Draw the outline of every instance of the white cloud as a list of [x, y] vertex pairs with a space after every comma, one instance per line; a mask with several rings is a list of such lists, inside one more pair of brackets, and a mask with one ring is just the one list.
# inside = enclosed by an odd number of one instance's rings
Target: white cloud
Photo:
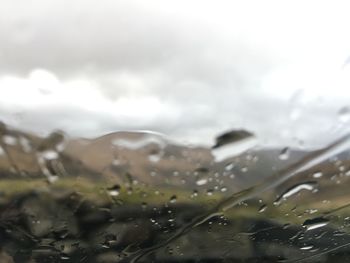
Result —
[[235, 128], [252, 129], [265, 144], [296, 144], [295, 136], [310, 146], [321, 143], [346, 131], [346, 124], [338, 125], [337, 112], [342, 106], [348, 106], [350, 80], [348, 67], [341, 69], [344, 62], [350, 54], [350, 37], [348, 33], [350, 18], [347, 14], [349, 5], [347, 1], [223, 1], [166, 1], [154, 0], [145, 2], [140, 0], [120, 1], [52, 1], [36, 0], [21, 2], [14, 0], [3, 5], [0, 11], [0, 118], [18, 127], [45, 132], [55, 128], [63, 129], [75, 135], [90, 136], [121, 129], [144, 129], [157, 131], [192, 142], [212, 143], [210, 139], [224, 130]]

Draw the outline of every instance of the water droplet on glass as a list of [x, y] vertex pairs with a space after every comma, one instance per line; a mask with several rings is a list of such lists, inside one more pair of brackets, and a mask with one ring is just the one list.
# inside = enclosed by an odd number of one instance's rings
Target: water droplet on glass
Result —
[[321, 217], [316, 217], [318, 218], [308, 219], [303, 223], [304, 228], [305, 226], [306, 228], [306, 230], [311, 230], [319, 228], [325, 226], [329, 223], [329, 220], [325, 218]]
[[248, 172], [248, 167], [242, 167], [241, 170], [241, 172], [245, 173]]
[[20, 137], [19, 141], [21, 146], [22, 146], [23, 151], [27, 153], [30, 153], [32, 150], [32, 146], [30, 142], [27, 138], [23, 137]]
[[208, 189], [207, 191], [207, 195], [210, 196], [214, 195], [213, 194], [213, 190], [212, 189]]
[[238, 142], [243, 140], [254, 136], [253, 133], [250, 132], [245, 130], [232, 130], [234, 131], [227, 132], [221, 135], [216, 138], [216, 143], [213, 147], [213, 148], [217, 148], [227, 144], [234, 143]]
[[163, 151], [159, 151], [155, 150], [151, 152], [148, 157], [149, 161], [154, 163], [159, 162], [162, 158], [164, 154], [164, 152]]
[[120, 192], [120, 187], [119, 185], [115, 185], [109, 188], [107, 188], [108, 192], [111, 196], [118, 196]]
[[323, 176], [323, 173], [321, 172], [315, 172], [313, 175], [314, 178], [319, 178]]
[[51, 150], [47, 150], [43, 152], [42, 153], [42, 157], [43, 155], [44, 159], [49, 160], [53, 160], [58, 158], [59, 157], [59, 153], [58, 155], [57, 151]]
[[223, 134], [217, 137], [215, 145], [212, 148], [212, 152], [214, 156], [216, 161], [219, 162], [233, 156], [238, 155], [248, 150], [256, 145], [256, 140], [254, 134], [250, 132], [243, 130], [235, 130]]
[[258, 211], [260, 213], [264, 212], [267, 208], [267, 204], [266, 206], [265, 204], [261, 206]]
[[302, 250], [309, 250], [313, 248], [313, 246], [311, 245], [307, 246], [306, 246], [299, 248]]
[[124, 148], [131, 150], [137, 150], [145, 147], [152, 144], [156, 145], [159, 149], [163, 149], [166, 145], [166, 141], [163, 137], [162, 135], [158, 134], [147, 133], [145, 134], [141, 134], [140, 138], [134, 139], [116, 139], [112, 141], [112, 145], [119, 147]]
[[193, 198], [198, 196], [198, 191], [196, 190], [194, 190], [190, 197]]
[[348, 107], [342, 107], [338, 112], [338, 117], [339, 121], [345, 123], [349, 121], [350, 117], [350, 108]]
[[171, 196], [170, 201], [170, 203], [176, 203], [177, 199], [177, 197], [178, 196], [175, 195]]
[[13, 146], [17, 144], [17, 138], [13, 136], [9, 135], [4, 135], [3, 138], [2, 137], [4, 143], [8, 145], [12, 145]]
[[290, 153], [290, 149], [287, 147], [285, 148], [283, 148], [280, 153], [279, 155], [279, 159], [282, 160], [287, 160], [289, 157]]
[[113, 167], [114, 166], [117, 166], [121, 164], [122, 162], [120, 160], [116, 159], [115, 158], [112, 162]]
[[47, 179], [50, 184], [52, 184], [56, 182], [59, 178], [58, 176], [49, 174], [45, 174], [47, 175]]
[[205, 178], [200, 178], [202, 179], [198, 179], [196, 182], [197, 185], [200, 186], [207, 184], [208, 180]]
[[64, 260], [69, 260], [70, 259], [69, 256], [63, 253], [61, 253], [61, 259]]
[[296, 194], [302, 190], [307, 190], [311, 191], [314, 190], [317, 184], [316, 182], [306, 182], [308, 183], [303, 183], [297, 184], [289, 188], [281, 195], [276, 199], [274, 203], [275, 205], [279, 205], [283, 200], [285, 200], [291, 196], [295, 195]]
[[225, 166], [225, 170], [228, 171], [232, 170], [234, 168], [234, 164], [233, 163], [229, 163]]
[[65, 146], [65, 140], [66, 138], [63, 132], [61, 131], [54, 131], [56, 132], [52, 132], [47, 138], [43, 139], [39, 146], [38, 145], [38, 150], [39, 152], [43, 152], [49, 150], [57, 151], [59, 152], [63, 151], [63, 150]]

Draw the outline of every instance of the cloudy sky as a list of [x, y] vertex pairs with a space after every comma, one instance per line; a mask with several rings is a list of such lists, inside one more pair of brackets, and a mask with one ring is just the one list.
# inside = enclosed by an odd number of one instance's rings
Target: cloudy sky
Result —
[[268, 0], [264, 1], [154, 0], [146, 1], [138, 0], [51, 0], [7, 0], [1, 2], [0, 17], [0, 119], [10, 125], [43, 134], [55, 129], [61, 129], [73, 136], [93, 137], [117, 130], [150, 130], [163, 133], [174, 139], [192, 143], [211, 144], [214, 137], [224, 131], [241, 128], [248, 129], [256, 134], [261, 144], [267, 145], [316, 146], [324, 144], [349, 130], [350, 106], [350, 33], [349, 1], [276, 1]]

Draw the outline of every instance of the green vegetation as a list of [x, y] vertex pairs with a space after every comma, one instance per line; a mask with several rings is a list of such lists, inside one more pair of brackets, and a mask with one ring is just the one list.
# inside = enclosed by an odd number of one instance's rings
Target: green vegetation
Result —
[[[82, 200], [88, 200], [99, 206], [111, 204], [128, 205], [140, 205], [145, 204], [158, 207], [163, 205], [180, 204], [195, 204], [207, 210], [212, 208], [225, 198], [224, 194], [219, 192], [215, 192], [210, 195], [204, 190], [197, 192], [190, 191], [185, 189], [166, 187], [153, 187], [144, 185], [120, 186], [115, 193], [110, 191], [112, 185], [104, 182], [94, 182], [85, 178], [66, 178], [60, 179], [52, 184], [43, 179], [4, 179], [0, 180], [0, 191], [2, 194], [2, 203], [11, 200], [14, 196], [31, 192], [43, 193], [59, 198], [75, 192]], [[243, 203], [227, 211], [224, 216], [231, 219], [236, 218], [268, 218], [285, 223], [301, 224], [305, 219], [319, 215], [346, 204], [347, 198], [343, 197], [328, 203], [320, 201], [307, 202], [307, 198], [304, 202], [296, 204], [293, 200], [284, 202], [281, 206], [274, 206], [273, 201], [270, 196], [270, 199], [265, 199], [264, 203], [254, 200]], [[335, 211], [334, 214], [346, 217], [349, 210], [345, 207], [339, 211]], [[260, 208], [266, 204], [266, 209]]]

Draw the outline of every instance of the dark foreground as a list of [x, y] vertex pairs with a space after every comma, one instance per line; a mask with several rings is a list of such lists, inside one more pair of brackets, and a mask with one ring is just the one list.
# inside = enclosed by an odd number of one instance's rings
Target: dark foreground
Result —
[[[340, 229], [329, 225], [309, 230], [298, 224], [281, 225], [274, 220], [269, 220], [259, 217], [238, 216], [229, 218], [216, 217], [173, 238], [186, 225], [196, 216], [207, 213], [206, 207], [200, 205], [175, 203], [158, 206], [143, 204], [126, 204], [118, 201], [107, 204], [96, 204], [91, 201], [85, 200], [75, 193], [58, 196], [35, 191], [15, 196], [1, 204], [0, 239], [1, 254], [0, 262], [33, 263], [58, 262], [107, 262], [132, 262], [133, 258], [138, 262], [337, 262], [350, 262], [350, 235]], [[172, 238], [171, 242], [166, 241]]]

